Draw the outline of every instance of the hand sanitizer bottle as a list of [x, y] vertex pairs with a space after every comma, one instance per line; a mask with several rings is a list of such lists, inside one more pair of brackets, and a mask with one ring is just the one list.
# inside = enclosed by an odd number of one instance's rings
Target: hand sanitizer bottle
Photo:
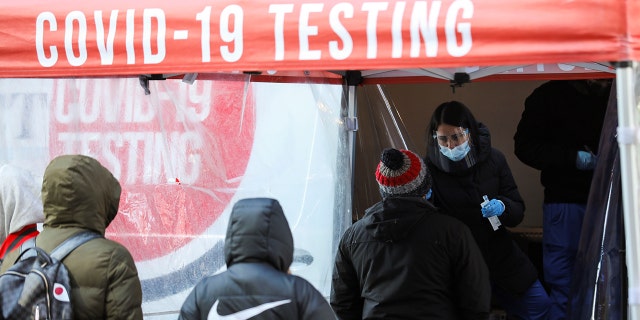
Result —
[[[496, 216], [492, 216], [488, 218], [488, 219], [494, 231], [498, 230], [498, 229], [501, 225], [501, 223], [498, 217]], [[483, 196], [484, 201], [481, 203], [481, 207], [482, 207], [486, 206], [489, 202], [488, 196], [486, 195]]]

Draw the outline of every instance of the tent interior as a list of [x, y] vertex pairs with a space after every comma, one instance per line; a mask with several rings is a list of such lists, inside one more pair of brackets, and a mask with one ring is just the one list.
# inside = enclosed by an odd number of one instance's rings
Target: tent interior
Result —
[[[381, 150], [389, 146], [414, 150], [424, 157], [426, 142], [426, 126], [433, 111], [440, 103], [453, 100], [461, 101], [471, 109], [477, 120], [485, 124], [491, 133], [492, 146], [504, 152], [526, 206], [525, 218], [516, 228], [508, 228], [516, 241], [538, 269], [540, 280], [545, 286], [542, 259], [542, 214], [543, 194], [539, 171], [523, 164], [514, 154], [514, 135], [523, 110], [525, 97], [547, 80], [524, 80], [520, 81], [497, 81], [470, 83], [454, 90], [450, 84], [442, 83], [397, 84], [393, 85], [372, 85], [360, 91], [358, 112], [361, 126], [356, 143], [356, 156], [354, 199], [354, 219], [360, 218], [367, 206], [379, 200], [380, 195], [372, 175]], [[570, 319], [616, 319], [626, 317], [626, 267], [624, 261], [624, 231], [622, 213], [619, 156], [616, 140], [617, 118], [615, 92], [612, 91], [601, 139], [599, 161], [604, 163], [596, 168], [577, 258], [579, 262], [574, 272], [571, 292], [575, 297], [570, 310]], [[493, 314], [498, 318], [502, 313], [495, 304]], [[588, 284], [597, 278], [597, 285], [592, 287]], [[392, 135], [389, 128], [397, 129]]]
[[[524, 106], [524, 98], [546, 80], [522, 80], [520, 81], [494, 81], [472, 82], [454, 89], [446, 82], [434, 83], [390, 84], [382, 85], [381, 89], [385, 92], [388, 100], [398, 112], [399, 120], [406, 131], [406, 147], [424, 156], [425, 148], [425, 132], [428, 121], [434, 109], [442, 102], [456, 100], [461, 102], [470, 107], [476, 117], [490, 129], [492, 136], [492, 143], [495, 147], [504, 152], [518, 185], [520, 192], [526, 199], [527, 209], [526, 214], [521, 226], [534, 228], [542, 226], [541, 212], [542, 194], [542, 188], [539, 182], [539, 172], [532, 168], [525, 165], [515, 157], [513, 150], [513, 136]], [[367, 101], [367, 96], [375, 96], [369, 93], [375, 87], [368, 87], [359, 92], [358, 102]], [[373, 163], [377, 164], [378, 154], [374, 153], [356, 161], [364, 161], [368, 157], [372, 157]], [[379, 192], [375, 189], [373, 195], [368, 197], [368, 203], [372, 203]], [[362, 136], [356, 141], [362, 141], [367, 138]], [[354, 210], [361, 214], [364, 210]], [[357, 187], [354, 192], [359, 193]]]

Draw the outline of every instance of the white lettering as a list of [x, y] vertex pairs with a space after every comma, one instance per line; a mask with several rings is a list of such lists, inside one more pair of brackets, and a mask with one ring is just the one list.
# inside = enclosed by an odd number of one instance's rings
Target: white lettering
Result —
[[49, 51], [50, 57], [46, 56], [44, 45], [44, 23], [47, 22], [49, 23], [49, 31], [57, 31], [57, 23], [54, 14], [50, 12], [43, 12], [38, 15], [36, 22], [36, 50], [38, 59], [40, 64], [44, 67], [50, 67], [56, 64], [58, 58], [58, 54], [56, 46], [49, 46]]
[[210, 39], [211, 35], [210, 32], [210, 28], [211, 6], [206, 6], [204, 10], [196, 14], [196, 20], [201, 22], [201, 46], [202, 62], [211, 62], [210, 43]]
[[127, 64], [135, 64], [136, 58], [135, 59], [134, 34], [135, 36], [134, 27], [134, 19], [135, 9], [128, 9], [126, 16], [126, 33], [125, 37], [127, 57]]
[[[100, 106], [109, 106], [104, 109], [104, 114], [103, 118], [106, 123], [115, 123], [119, 121], [118, 117], [121, 113], [123, 108], [123, 104], [128, 105], [136, 105], [136, 103], [125, 100], [124, 102], [120, 95], [116, 94], [108, 94], [108, 92], [118, 92], [122, 93], [122, 97], [127, 97], [127, 99], [134, 99], [139, 96], [132, 92], [131, 86], [125, 81], [117, 81], [115, 89], [108, 85], [103, 86], [103, 85], [96, 86], [96, 89], [94, 93], [94, 97], [100, 97], [100, 99], [92, 99], [92, 103], [96, 108], [100, 108]], [[113, 81], [108, 83], [113, 84]]]
[[122, 175], [122, 168], [118, 156], [114, 151], [119, 149], [124, 146], [124, 142], [120, 133], [114, 132], [108, 132], [103, 134], [101, 150], [102, 156], [105, 162], [106, 167], [110, 168], [113, 175], [119, 180]]
[[171, 145], [165, 146], [166, 141], [169, 140], [168, 136], [165, 140], [163, 133], [158, 132], [153, 135], [153, 141], [146, 141], [143, 155], [144, 154], [145, 159], [150, 159], [150, 161], [146, 161], [149, 165], [144, 165], [143, 183], [148, 184], [156, 183], [160, 182], [160, 178], [163, 174], [167, 177], [171, 177], [169, 169], [175, 167], [175, 163]]
[[133, 110], [133, 122], [138, 123], [144, 123], [149, 122], [154, 119], [156, 112], [153, 104], [135, 104]]
[[[145, 9], [143, 15], [143, 44], [144, 64], [154, 64], [161, 63], [164, 59], [166, 55], [165, 39], [166, 31], [166, 23], [164, 10], [155, 8], [157, 9]], [[157, 52], [155, 53], [152, 52], [152, 42], [151, 38], [153, 29], [152, 20], [156, 20], [157, 22], [156, 46]]]
[[275, 13], [274, 26], [275, 54], [274, 60], [279, 61], [284, 60], [285, 50], [284, 33], [284, 29], [285, 15], [288, 13], [292, 13], [294, 8], [293, 4], [273, 4], [269, 6], [269, 13]]
[[[462, 19], [471, 19], [474, 12], [473, 2], [470, 0], [455, 0], [451, 5], [448, 10], [445, 23], [445, 29], [447, 48], [448, 53], [454, 57], [460, 57], [465, 55], [470, 51], [472, 46], [471, 25], [469, 22], [461, 22], [456, 24], [459, 11], [462, 11]], [[456, 35], [456, 26], [457, 24], [457, 30], [461, 36], [461, 41], [459, 46]]]
[[[155, 91], [158, 98], [151, 100], [140, 94], [137, 87], [133, 86], [136, 80], [122, 81], [77, 79], [73, 81], [57, 82], [52, 115], [56, 123], [52, 123], [51, 140], [55, 149], [70, 154], [82, 153], [103, 159], [122, 184], [132, 185], [147, 184], [162, 184], [168, 181], [173, 182], [178, 176], [182, 184], [198, 183], [205, 161], [202, 155], [205, 149], [211, 147], [207, 142], [207, 136], [203, 131], [203, 122], [214, 125], [210, 118], [215, 104], [219, 96], [229, 94], [225, 86], [219, 87], [201, 82], [191, 85], [180, 83], [179, 87], [169, 86], [159, 86]], [[173, 105], [177, 108], [163, 108], [161, 117], [157, 106]], [[113, 91], [121, 92], [124, 99], [113, 98]], [[0, 94], [0, 103], [4, 100]]]
[[405, 7], [405, 2], [397, 2], [393, 14], [391, 35], [392, 33], [392, 58], [400, 58], [402, 55], [403, 46], [402, 39], [402, 23]]
[[165, 182], [173, 177], [180, 177], [181, 183], [189, 184], [198, 182], [202, 169], [202, 155], [204, 144], [202, 136], [194, 131], [179, 132], [175, 131], [165, 133], [161, 132], [119, 132], [112, 131], [108, 132], [59, 132], [56, 137], [56, 141], [60, 144], [63, 153], [72, 154], [80, 153], [95, 157], [104, 158], [106, 167], [110, 167], [115, 178], [128, 185], [142, 184], [156, 184]]
[[97, 47], [99, 51], [102, 65], [109, 65], [113, 64], [114, 54], [113, 48], [115, 37], [117, 20], [118, 14], [118, 10], [112, 10], [109, 23], [109, 29], [106, 42], [105, 44], [105, 35], [103, 22], [102, 17], [102, 11], [97, 10], [94, 11], [94, 15], [96, 26], [96, 33]]
[[138, 161], [139, 148], [140, 144], [147, 145], [144, 143], [145, 139], [148, 140], [153, 137], [153, 133], [147, 132], [123, 132], [123, 139], [125, 140], [129, 147], [128, 151], [127, 172], [126, 184], [132, 185], [136, 182], [138, 167], [137, 163]]
[[179, 156], [178, 167], [178, 176], [180, 176], [183, 183], [189, 184], [197, 181], [201, 168], [202, 159], [199, 151], [201, 150], [204, 144], [202, 136], [192, 131], [188, 131], [181, 134], [175, 134], [173, 141], [178, 141], [173, 145], [179, 150], [174, 150], [173, 153]]
[[97, 132], [62, 132], [58, 133], [58, 137], [57, 141], [61, 143], [62, 147], [63, 153], [70, 154], [75, 154], [80, 153], [94, 157], [98, 156], [94, 151], [98, 149], [100, 145], [101, 138], [101, 134]]
[[379, 2], [375, 3], [369, 2], [365, 2], [362, 6], [362, 10], [368, 12], [367, 19], [366, 29], [367, 37], [367, 52], [366, 57], [369, 59], [375, 59], [377, 56], [377, 28], [378, 12], [387, 10], [388, 6], [388, 2]]
[[417, 1], [414, 6], [411, 18], [410, 29], [411, 40], [410, 57], [418, 57], [420, 53], [421, 42], [420, 34], [425, 44], [425, 55], [428, 57], [436, 57], [438, 50], [438, 45], [437, 26], [438, 18], [441, 6], [441, 1], [433, 1], [430, 12], [428, 9], [426, 1]]
[[339, 3], [331, 9], [329, 17], [329, 22], [332, 29], [338, 36], [342, 42], [343, 47], [340, 50], [338, 41], [329, 41], [329, 51], [331, 57], [337, 60], [343, 60], [349, 57], [353, 50], [353, 40], [351, 36], [340, 20], [341, 13], [346, 18], [350, 19], [354, 17], [354, 7], [349, 3]]
[[[221, 57], [228, 62], [235, 62], [239, 60], [243, 53], [243, 18], [244, 14], [242, 9], [243, 8], [237, 5], [232, 5], [225, 7], [220, 16], [220, 34], [222, 41], [229, 43], [232, 42], [235, 50], [231, 51], [228, 46], [220, 46]], [[233, 17], [234, 24], [232, 32], [229, 29], [229, 20]]]
[[[181, 96], [180, 101], [185, 101], [184, 105], [188, 105], [186, 108], [186, 119], [191, 122], [202, 122], [209, 117], [211, 110], [211, 103], [212, 99], [211, 94], [211, 86], [198, 86], [188, 85], [186, 90], [180, 90], [181, 94], [186, 92], [187, 97]], [[184, 121], [184, 115], [181, 111], [175, 118], [180, 122]]]
[[301, 8], [299, 27], [299, 41], [300, 45], [299, 60], [321, 60], [321, 50], [309, 50], [309, 36], [318, 36], [318, 26], [309, 26], [309, 19], [310, 13], [315, 12], [322, 12], [323, 8], [323, 4], [303, 4]]
[[[125, 100], [117, 99], [111, 94], [112, 90], [117, 90], [121, 92], [133, 91], [133, 87], [125, 85], [127, 82], [118, 82], [119, 86], [116, 88], [111, 88], [109, 81], [88, 81], [80, 80], [73, 83], [74, 87], [68, 88], [64, 85], [69, 82], [58, 82], [56, 90], [56, 102], [54, 108], [54, 116], [57, 122], [64, 124], [70, 124], [76, 121], [83, 124], [92, 124], [101, 121], [108, 123], [124, 122], [127, 123], [147, 123], [153, 121], [156, 116], [156, 110], [153, 104], [146, 101], [148, 100], [142, 100], [141, 96], [133, 93], [122, 95], [130, 97], [131, 100]], [[94, 99], [94, 97], [102, 97], [99, 99]], [[209, 106], [203, 107], [208, 110]], [[69, 99], [70, 95], [74, 98]]]
[[[70, 65], [75, 66], [79, 66], [85, 63], [87, 59], [87, 49], [86, 45], [87, 29], [87, 25], [86, 18], [81, 11], [72, 11], [67, 16], [65, 20], [65, 47], [67, 59]], [[73, 46], [74, 22], [77, 22], [78, 26], [78, 36], [77, 40], [79, 55], [75, 57]]]
[[[474, 7], [472, 0], [453, 0], [445, 2], [449, 7], [442, 8], [443, 0], [392, 1], [372, 1], [361, 3], [360, 9], [348, 2], [318, 3], [282, 3], [269, 5], [269, 13], [274, 16], [273, 35], [274, 61], [296, 58], [294, 48], [287, 47], [285, 41], [298, 41], [297, 61], [321, 60], [326, 54], [334, 60], [346, 60], [352, 55], [356, 46], [364, 46], [362, 54], [368, 59], [375, 59], [381, 55], [397, 59], [405, 57], [435, 57], [445, 51], [439, 48], [439, 38], [445, 37], [446, 55], [457, 57], [466, 55], [472, 50], [472, 22]], [[142, 58], [143, 64], [159, 64], [165, 62], [167, 55], [167, 24], [165, 12], [159, 8], [146, 8], [136, 14], [136, 9], [126, 9], [126, 17], [120, 15], [121, 10], [104, 11], [94, 10], [92, 18], [79, 11], [72, 11], [65, 17], [64, 32], [64, 47], [68, 63], [72, 66], [80, 66], [86, 64], [90, 55], [92, 64], [111, 65], [124, 62], [124, 56], [118, 57], [126, 52], [126, 64], [134, 64]], [[195, 20], [200, 22], [201, 30], [199, 41], [202, 57], [197, 60], [210, 63], [217, 54], [212, 46], [212, 35], [219, 36], [221, 43], [218, 47], [220, 54], [219, 61], [231, 63], [240, 61], [244, 54], [244, 22], [247, 14], [241, 5], [233, 4], [221, 8], [217, 20], [211, 6], [207, 6], [195, 15]], [[36, 23], [36, 51], [40, 66], [51, 67], [58, 63], [58, 47], [62, 48], [60, 37], [48, 36], [58, 30], [56, 16], [51, 12], [39, 13]], [[365, 23], [364, 31], [355, 38], [348, 30], [358, 23]], [[377, 35], [383, 36], [385, 46], [380, 50]], [[95, 41], [87, 46], [87, 34], [95, 35]], [[260, 39], [260, 45], [271, 45], [270, 39]], [[136, 47], [139, 52], [141, 47], [141, 57], [136, 57]], [[318, 20], [327, 19], [327, 27]], [[96, 26], [87, 26], [87, 19], [92, 23]], [[217, 23], [219, 27], [218, 33], [213, 28]], [[177, 30], [185, 34], [187, 30]], [[409, 48], [404, 44], [409, 40]]]

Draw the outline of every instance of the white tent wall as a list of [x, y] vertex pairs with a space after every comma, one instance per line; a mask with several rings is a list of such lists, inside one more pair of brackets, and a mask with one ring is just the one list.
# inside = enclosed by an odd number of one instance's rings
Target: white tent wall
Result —
[[111, 170], [122, 186], [119, 214], [106, 230], [106, 237], [124, 244], [134, 257], [143, 288], [143, 310], [145, 319], [175, 319], [184, 299], [196, 282], [225, 269], [225, 258], [222, 249], [229, 215], [234, 203], [241, 198], [270, 197], [280, 201], [294, 236], [294, 261], [290, 268], [293, 274], [304, 277], [328, 298], [335, 244], [346, 227], [351, 204], [351, 136], [343, 121], [348, 111], [343, 85], [294, 83], [253, 83], [248, 77], [243, 81], [219, 81], [201, 80], [189, 85], [178, 80], [150, 81], [150, 95], [145, 95], [136, 78], [30, 79], [0, 79], [0, 164], [9, 163], [29, 170], [37, 183], [41, 183], [45, 167], [52, 158], [61, 154], [83, 154], [95, 157]]

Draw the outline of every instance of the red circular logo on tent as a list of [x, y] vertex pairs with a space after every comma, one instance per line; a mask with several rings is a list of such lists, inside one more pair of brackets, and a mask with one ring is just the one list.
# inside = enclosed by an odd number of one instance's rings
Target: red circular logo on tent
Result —
[[50, 148], [52, 156], [67, 153], [81, 153], [95, 157], [117, 177], [122, 187], [119, 213], [107, 230], [109, 237], [125, 245], [130, 251], [136, 261], [149, 259], [171, 253], [201, 234], [212, 225], [228, 205], [243, 177], [251, 151], [255, 126], [254, 102], [243, 81], [196, 81], [192, 86], [176, 80], [161, 81], [161, 85], [151, 86], [151, 95], [145, 96], [136, 79], [89, 79], [72, 82], [57, 81], [52, 110]]

